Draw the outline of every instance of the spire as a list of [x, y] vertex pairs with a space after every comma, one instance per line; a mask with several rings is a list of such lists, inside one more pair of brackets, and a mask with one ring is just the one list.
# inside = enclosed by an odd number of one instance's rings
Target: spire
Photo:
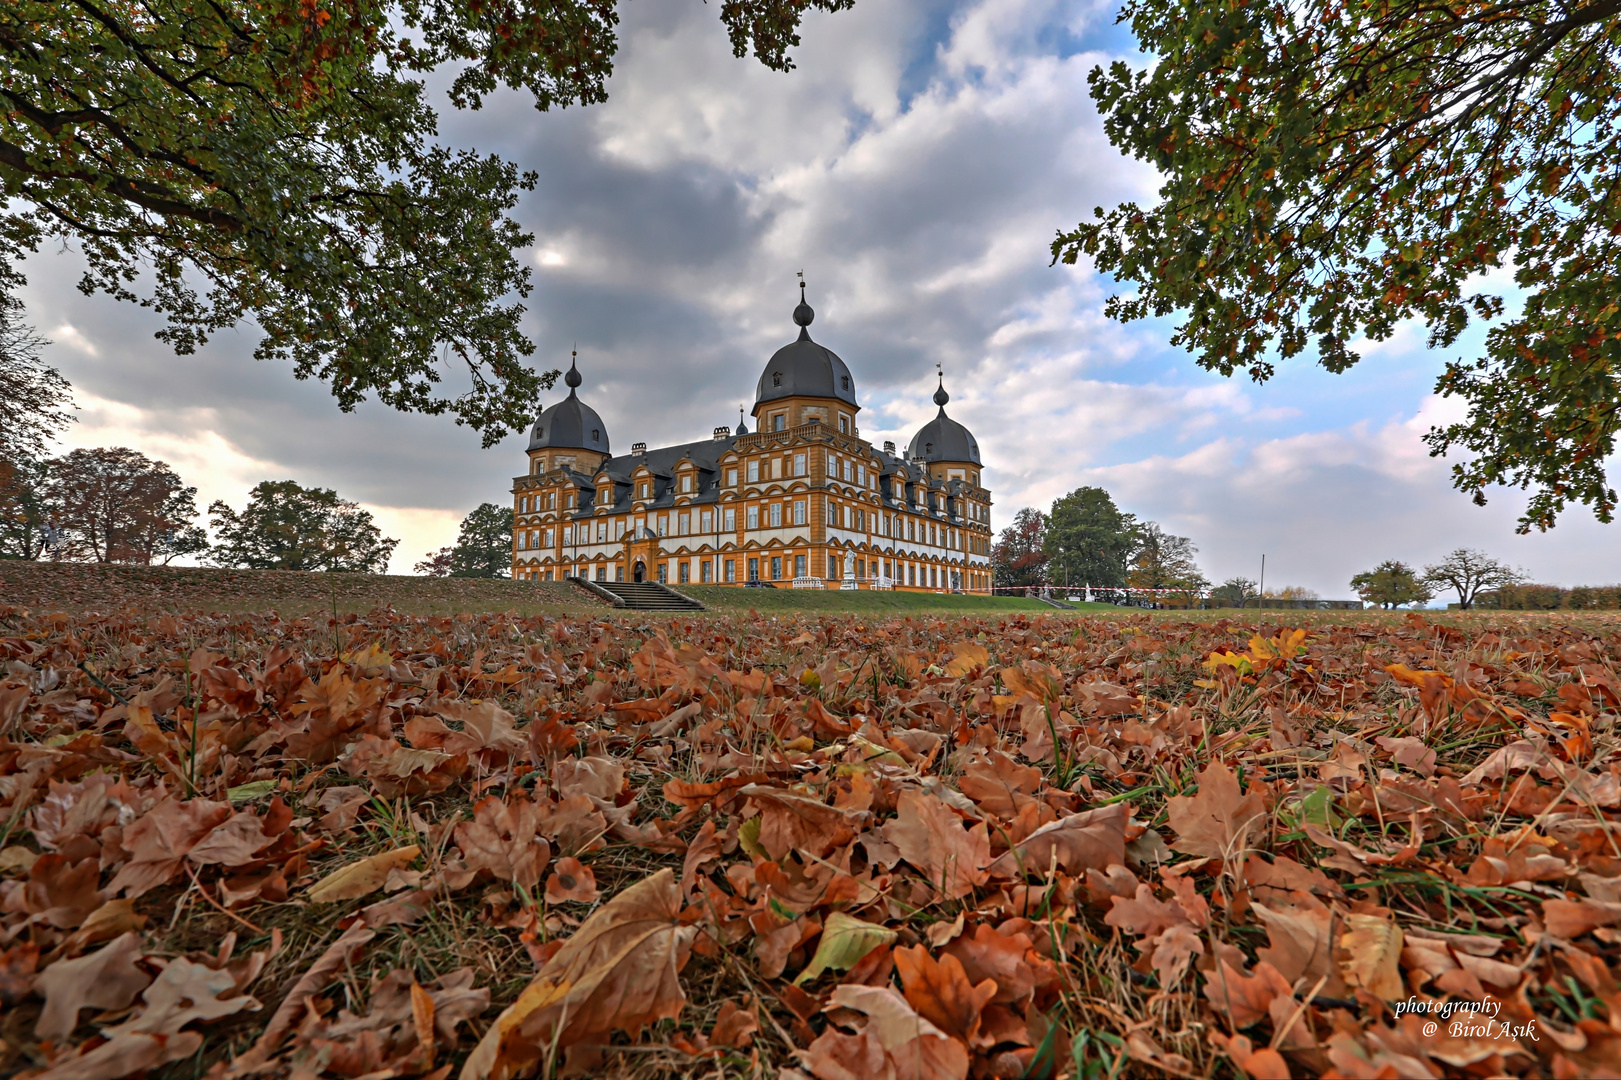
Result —
[[735, 433], [739, 436], [745, 435], [749, 433], [744, 421], [744, 409], [741, 405], [739, 408], [739, 421]]
[[946, 405], [950, 399], [948, 394], [943, 387], [943, 371], [937, 363], [937, 376], [939, 380], [939, 384], [936, 391], [933, 396], [933, 401], [940, 407], [942, 416], [945, 404]]
[[571, 366], [564, 379], [566, 385], [570, 387], [570, 397], [575, 396], [575, 389], [579, 387], [583, 380], [577, 368], [577, 348], [571, 352]]
[[801, 293], [800, 300], [793, 313], [793, 321], [801, 327], [800, 340], [809, 340], [808, 327], [814, 320], [814, 311], [805, 298], [806, 283], [803, 277], [802, 270], [798, 274]]

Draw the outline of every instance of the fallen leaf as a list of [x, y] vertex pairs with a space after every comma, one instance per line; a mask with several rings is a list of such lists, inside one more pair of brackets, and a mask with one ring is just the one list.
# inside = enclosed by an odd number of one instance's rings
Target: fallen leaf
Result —
[[307, 894], [310, 900], [319, 903], [343, 902], [360, 898], [382, 887], [392, 870], [407, 866], [419, 856], [420, 848], [416, 845], [409, 845], [357, 860], [331, 873], [312, 886]]
[[794, 981], [795, 985], [803, 985], [828, 970], [847, 971], [875, 948], [896, 941], [897, 932], [878, 925], [859, 920], [842, 912], [834, 912], [828, 916], [816, 950], [807, 966]]
[[138, 966], [142, 953], [139, 935], [132, 932], [122, 935], [95, 952], [75, 959], [58, 960], [39, 973], [34, 983], [34, 991], [45, 999], [45, 1005], [35, 1025], [38, 1038], [61, 1042], [78, 1026], [78, 1011], [86, 1008], [108, 1010], [126, 1008], [152, 982], [152, 978]]
[[593, 903], [600, 897], [592, 870], [573, 856], [558, 859], [546, 883], [545, 896], [548, 905], [566, 902]]
[[960, 817], [934, 796], [905, 791], [900, 798], [897, 817], [883, 827], [884, 836], [901, 852], [901, 857], [924, 874], [925, 879], [948, 899], [962, 898], [987, 880], [986, 866], [990, 863], [988, 831], [983, 823], [967, 829]]
[[1265, 806], [1257, 792], [1242, 793], [1234, 775], [1221, 760], [1213, 760], [1197, 777], [1199, 790], [1195, 796], [1174, 796], [1167, 800], [1169, 824], [1178, 836], [1170, 847], [1185, 854], [1241, 861], [1247, 849], [1249, 836], [1265, 822]]
[[1342, 965], [1346, 983], [1365, 989], [1385, 1001], [1393, 1001], [1408, 994], [1400, 976], [1399, 964], [1403, 943], [1402, 930], [1393, 920], [1383, 916], [1368, 914], [1350, 914], [1347, 920], [1347, 930], [1340, 937], [1340, 947], [1349, 954]]
[[596, 910], [546, 963], [515, 1002], [499, 1016], [461, 1068], [461, 1080], [506, 1080], [538, 1063], [554, 1048], [563, 1049], [588, 1038], [603, 1037], [616, 1028], [635, 1035], [645, 1025], [678, 1015], [686, 999], [678, 979], [689, 953], [694, 927], [680, 925], [681, 896], [671, 869], [663, 869], [627, 888]]

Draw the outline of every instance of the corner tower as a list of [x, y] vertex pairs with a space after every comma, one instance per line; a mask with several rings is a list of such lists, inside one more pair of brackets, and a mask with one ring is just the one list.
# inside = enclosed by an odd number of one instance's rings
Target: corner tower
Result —
[[978, 488], [980, 481], [981, 460], [977, 441], [968, 429], [947, 415], [945, 406], [951, 398], [943, 388], [943, 373], [933, 399], [938, 407], [937, 416], [920, 428], [909, 445], [908, 456], [911, 461], [924, 463], [930, 476], [941, 481], [961, 479]]
[[583, 380], [577, 368], [577, 354], [573, 354], [565, 382], [570, 389], [567, 398], [543, 411], [532, 429], [528, 447], [531, 475], [540, 475], [552, 469], [567, 467], [586, 475], [593, 474], [610, 455], [610, 445], [606, 426], [594, 409], [578, 398], [577, 391]]
[[819, 422], [831, 430], [850, 435], [857, 435], [856, 418], [859, 408], [850, 369], [837, 354], [812, 340], [808, 328], [815, 316], [805, 297], [805, 282], [800, 281], [801, 297], [792, 317], [800, 329], [798, 339], [776, 351], [759, 378], [753, 411], [756, 432], [771, 432]]

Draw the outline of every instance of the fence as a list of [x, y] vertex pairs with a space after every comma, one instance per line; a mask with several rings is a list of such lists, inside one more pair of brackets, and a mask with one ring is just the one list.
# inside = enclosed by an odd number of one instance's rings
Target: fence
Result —
[[1361, 600], [1307, 599], [1267, 597], [1261, 600], [1251, 596], [1242, 602], [1213, 596], [1206, 590], [1127, 588], [1067, 588], [1048, 586], [1004, 587], [992, 589], [995, 595], [1024, 596], [1061, 603], [1090, 602], [1151, 609], [1196, 609], [1335, 610], [1360, 610], [1365, 606]]

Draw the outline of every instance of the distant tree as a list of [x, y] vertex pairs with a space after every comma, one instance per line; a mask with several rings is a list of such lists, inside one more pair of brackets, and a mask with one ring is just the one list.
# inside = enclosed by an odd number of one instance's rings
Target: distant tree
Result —
[[1478, 592], [1516, 584], [1524, 579], [1524, 575], [1482, 552], [1459, 547], [1438, 563], [1426, 566], [1423, 573], [1424, 583], [1438, 589], [1450, 589], [1458, 593], [1460, 609], [1471, 609]]
[[1227, 580], [1212, 590], [1211, 599], [1219, 603], [1236, 607], [1244, 607], [1258, 597], [1257, 583], [1253, 580], [1243, 577], [1234, 577]]
[[43, 363], [40, 352], [49, 342], [39, 336], [23, 320], [23, 304], [0, 289], [0, 462], [18, 467], [44, 458], [49, 438], [72, 421], [70, 385], [56, 369]]
[[1308, 587], [1291, 585], [1275, 590], [1268, 590], [1266, 597], [1287, 600], [1315, 600], [1320, 598], [1320, 593]]
[[1391, 609], [1407, 604], [1422, 604], [1432, 598], [1434, 592], [1421, 575], [1406, 564], [1398, 560], [1384, 560], [1372, 570], [1358, 574], [1351, 579], [1350, 584], [1364, 602]]
[[1076, 587], [1087, 585], [1102, 588], [1116, 588], [1126, 584], [1127, 561], [1135, 545], [1136, 521], [1133, 515], [1120, 511], [1107, 491], [1099, 487], [1081, 487], [1054, 502], [1047, 523], [1044, 546], [1049, 559], [1048, 575], [1052, 580]]
[[487, 502], [477, 507], [462, 521], [457, 541], [452, 550], [452, 577], [502, 577], [509, 576], [512, 560], [514, 514], [510, 505], [503, 506]]
[[453, 547], [447, 546], [430, 553], [413, 566], [413, 572], [420, 575], [436, 577], [449, 577], [455, 568]]
[[49, 343], [24, 322], [22, 302], [0, 289], [0, 558], [37, 559], [46, 551], [48, 469], [44, 461], [48, 441], [72, 420], [69, 382], [41, 360], [41, 350]]
[[305, 488], [291, 480], [261, 482], [250, 491], [248, 503], [240, 515], [221, 500], [209, 505], [210, 520], [219, 539], [211, 558], [219, 565], [260, 569], [382, 573], [398, 540], [383, 537], [370, 513], [351, 501], [340, 498], [333, 489]]
[[99, 562], [148, 565], [207, 550], [206, 534], [193, 522], [199, 513], [195, 503], [196, 488], [186, 486], [168, 464], [126, 447], [79, 448], [50, 461], [47, 494], [50, 516], [63, 533], [66, 553], [73, 558]]
[[1027, 507], [1018, 511], [1011, 524], [1000, 533], [992, 548], [993, 581], [997, 587], [1024, 587], [1042, 585], [1048, 583], [1047, 567], [1048, 557], [1043, 546], [1048, 520], [1041, 511]]
[[50, 470], [43, 461], [25, 456], [10, 461], [0, 460], [0, 558], [30, 560], [42, 558], [47, 550], [47, 530], [49, 523], [48, 483]]
[[1197, 548], [1189, 538], [1168, 534], [1157, 523], [1149, 521], [1139, 525], [1136, 532], [1136, 544], [1131, 556], [1126, 583], [1134, 588], [1192, 591], [1205, 589], [1209, 584], [1196, 563]]

